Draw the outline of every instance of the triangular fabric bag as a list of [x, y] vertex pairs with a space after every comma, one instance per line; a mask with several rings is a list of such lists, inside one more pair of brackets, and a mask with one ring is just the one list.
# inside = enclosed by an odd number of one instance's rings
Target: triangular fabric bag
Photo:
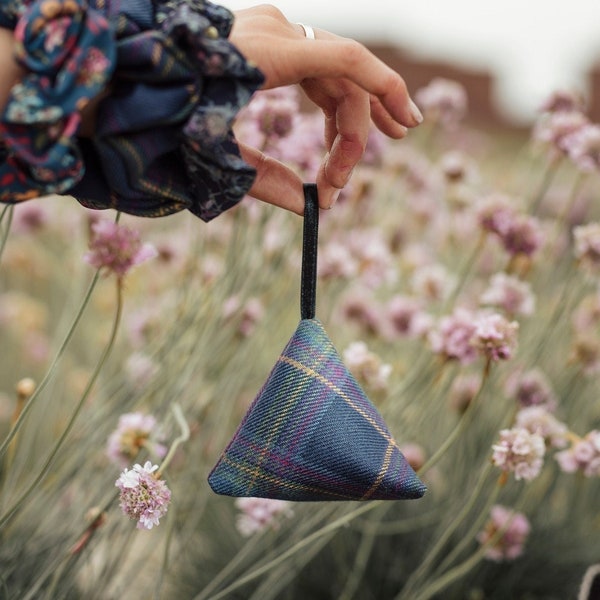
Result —
[[426, 489], [402, 454], [381, 416], [344, 364], [319, 320], [315, 318], [317, 245], [318, 235], [318, 199], [315, 185], [307, 183], [304, 187], [306, 200], [305, 212], [301, 296], [301, 321], [247, 412], [232, 439], [209, 475], [209, 484], [215, 493], [240, 497], [259, 497], [294, 501], [377, 500], [413, 499], [422, 497]]

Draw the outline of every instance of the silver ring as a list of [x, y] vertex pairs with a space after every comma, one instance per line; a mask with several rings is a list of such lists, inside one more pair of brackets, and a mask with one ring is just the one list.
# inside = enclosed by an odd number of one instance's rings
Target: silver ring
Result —
[[311, 26], [303, 24], [304, 23], [296, 23], [299, 25], [303, 28], [305, 36], [308, 39], [314, 40], [316, 39], [314, 30]]

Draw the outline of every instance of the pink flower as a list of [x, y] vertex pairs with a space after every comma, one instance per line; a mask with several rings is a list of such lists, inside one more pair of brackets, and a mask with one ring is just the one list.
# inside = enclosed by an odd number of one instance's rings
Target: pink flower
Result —
[[529, 535], [531, 527], [527, 518], [521, 513], [513, 511], [501, 505], [494, 505], [490, 512], [490, 518], [485, 527], [477, 536], [478, 541], [483, 545], [487, 544], [501, 531], [499, 538], [485, 551], [486, 558], [494, 561], [513, 560], [523, 554], [523, 547]]
[[449, 397], [449, 402], [451, 407], [461, 413], [465, 411], [474, 399], [481, 386], [481, 376], [473, 374], [460, 374], [453, 379]]
[[282, 517], [290, 518], [293, 514], [291, 502], [273, 499], [248, 497], [250, 498], [238, 498], [235, 502], [236, 507], [241, 511], [236, 520], [236, 526], [241, 535], [246, 537], [263, 531], [267, 529], [278, 529]]
[[392, 337], [397, 336], [412, 338], [417, 338], [426, 334], [430, 330], [433, 323], [433, 318], [424, 312], [419, 301], [411, 297], [400, 295], [394, 295], [388, 302], [385, 308], [386, 318], [386, 323], [389, 323]]
[[476, 165], [470, 160], [461, 151], [449, 151], [443, 155], [440, 161], [440, 168], [445, 177], [446, 181], [452, 183], [469, 182], [477, 178], [478, 173]]
[[486, 196], [479, 200], [476, 209], [477, 216], [480, 226], [484, 231], [500, 235], [504, 232], [509, 230], [517, 215], [513, 200], [507, 196], [495, 193]]
[[600, 322], [600, 294], [598, 291], [583, 298], [576, 310], [574, 311], [572, 320], [574, 328], [579, 332], [585, 332], [597, 326]]
[[391, 365], [382, 363], [381, 359], [374, 353], [370, 351], [364, 342], [358, 341], [350, 344], [343, 353], [343, 358], [350, 371], [361, 381], [375, 390], [383, 390], [387, 388], [388, 380], [392, 370]]
[[355, 323], [365, 332], [371, 334], [379, 334], [382, 328], [382, 311], [377, 301], [369, 294], [362, 291], [352, 291], [342, 300], [341, 314], [345, 320]]
[[299, 111], [299, 96], [295, 87], [289, 86], [257, 92], [242, 117], [254, 120], [259, 130], [267, 137], [283, 138], [290, 134], [293, 128], [294, 117]]
[[349, 247], [337, 240], [332, 240], [323, 245], [323, 249], [319, 251], [319, 261], [318, 274], [323, 280], [334, 279], [351, 279], [358, 273], [358, 264]]
[[589, 332], [579, 332], [575, 338], [571, 352], [570, 361], [577, 363], [581, 366], [583, 372], [587, 375], [595, 375], [600, 373], [600, 342], [596, 333], [587, 331]]
[[406, 443], [399, 447], [401, 452], [413, 470], [417, 471], [425, 464], [426, 458], [426, 453], [422, 446], [416, 443]]
[[125, 370], [132, 384], [136, 387], [140, 389], [148, 385], [149, 381], [159, 372], [159, 367], [155, 361], [148, 355], [141, 352], [135, 352], [127, 358], [125, 365]]
[[580, 471], [587, 477], [600, 477], [600, 430], [591, 430], [584, 438], [574, 441], [569, 449], [556, 453], [555, 457], [562, 471], [569, 473]]
[[171, 498], [171, 493], [164, 481], [156, 478], [153, 474], [159, 467], [148, 461], [142, 466], [136, 463], [131, 471], [126, 468], [114, 484], [120, 489], [120, 506], [122, 511], [132, 519], [138, 520], [137, 528], [142, 529], [151, 529], [159, 524], [159, 519], [166, 514]]
[[347, 243], [358, 267], [358, 275], [362, 283], [373, 290], [385, 283], [393, 283], [396, 278], [395, 262], [388, 246], [380, 231], [376, 229], [365, 229], [361, 230], [354, 230]]
[[383, 158], [389, 145], [387, 136], [384, 135], [379, 129], [372, 127], [369, 132], [364, 153], [361, 160], [361, 164], [366, 165], [378, 166], [381, 165]]
[[323, 136], [324, 131], [322, 117], [316, 113], [303, 113], [300, 109], [300, 97], [294, 85], [280, 88], [262, 91], [256, 94], [246, 109], [240, 113], [236, 127], [236, 136], [242, 141], [250, 145], [267, 151], [269, 155], [287, 164], [293, 164], [305, 175], [307, 180], [314, 179], [319, 165], [324, 145]]
[[428, 85], [417, 90], [415, 94], [415, 100], [419, 105], [424, 115], [426, 120], [430, 119], [445, 126], [451, 126], [463, 119], [467, 111], [467, 95], [464, 87], [458, 82], [443, 78], [434, 78]]
[[16, 233], [23, 233], [25, 234], [38, 231], [46, 226], [49, 219], [49, 215], [46, 206], [42, 203], [34, 201], [28, 201], [15, 206], [13, 221], [11, 227], [11, 232]]
[[486, 358], [493, 361], [504, 360], [510, 359], [517, 345], [517, 339], [518, 323], [514, 321], [509, 321], [501, 315], [496, 313], [490, 314], [483, 314], [479, 316], [476, 322], [471, 342], [482, 354]]
[[540, 117], [536, 123], [533, 132], [533, 139], [546, 145], [555, 152], [557, 156], [563, 155], [567, 153], [568, 149], [566, 142], [570, 136], [589, 123], [589, 121], [586, 116], [579, 112], [567, 112], [561, 111], [549, 114], [545, 114]]
[[481, 304], [496, 306], [503, 309], [508, 315], [513, 316], [518, 314], [525, 315], [531, 315], [535, 307], [535, 300], [529, 283], [521, 280], [518, 278], [502, 272], [492, 276], [488, 288], [484, 290], [480, 297]]
[[600, 274], [600, 223], [589, 223], [574, 228], [573, 232], [574, 238], [574, 253], [579, 262], [584, 270], [591, 274]]
[[540, 434], [530, 432], [522, 428], [500, 430], [500, 440], [492, 446], [493, 451], [492, 462], [506, 472], [513, 472], [517, 480], [531, 480], [537, 477], [542, 469], [545, 452], [544, 438]]
[[533, 406], [539, 406], [551, 411], [555, 409], [557, 402], [556, 397], [548, 380], [544, 373], [538, 369], [532, 369], [527, 371], [514, 373], [507, 381], [506, 386], [506, 393], [514, 398], [519, 406], [522, 408]]
[[556, 90], [543, 102], [539, 109], [542, 112], [556, 113], [575, 112], [581, 112], [585, 110], [585, 100], [582, 94], [576, 91], [566, 90]]
[[120, 466], [124, 466], [137, 456], [142, 446], [162, 459], [166, 453], [166, 448], [156, 440], [158, 435], [157, 422], [153, 415], [137, 412], [123, 414], [119, 418], [117, 429], [108, 437], [106, 452], [109, 459]]
[[600, 125], [592, 124], [588, 124], [581, 127], [564, 139], [564, 146], [568, 155], [577, 167], [584, 172], [592, 172], [600, 169]]
[[244, 337], [250, 336], [253, 332], [257, 324], [264, 317], [264, 308], [262, 302], [256, 298], [249, 298], [242, 304], [238, 296], [231, 296], [225, 300], [223, 307], [223, 315], [228, 320], [236, 320], [238, 333]]
[[515, 427], [525, 429], [531, 433], [536, 433], [542, 436], [546, 442], [556, 448], [564, 448], [567, 444], [568, 427], [560, 421], [545, 408], [541, 406], [531, 406], [522, 409], [518, 412], [515, 420]]
[[465, 309], [457, 308], [452, 314], [441, 318], [437, 326], [430, 331], [429, 336], [429, 341], [433, 351], [449, 360], [457, 360], [463, 364], [468, 364], [474, 362], [478, 355], [477, 350], [472, 343], [473, 336], [476, 330], [473, 313]]
[[114, 273], [118, 278], [122, 278], [132, 267], [157, 256], [157, 250], [150, 244], [141, 244], [139, 233], [126, 227], [107, 220], [99, 220], [92, 225], [92, 237], [89, 245], [90, 251], [84, 255], [84, 260], [94, 267]]
[[448, 272], [448, 271], [442, 264], [430, 264], [418, 268], [413, 274], [410, 281], [411, 288], [414, 294], [421, 298], [432, 301], [438, 301], [446, 299], [456, 286], [456, 277]]
[[506, 251], [513, 256], [520, 254], [527, 256], [531, 256], [539, 249], [543, 242], [543, 236], [540, 222], [536, 218], [529, 215], [522, 214], [516, 216], [505, 230], [497, 233]]

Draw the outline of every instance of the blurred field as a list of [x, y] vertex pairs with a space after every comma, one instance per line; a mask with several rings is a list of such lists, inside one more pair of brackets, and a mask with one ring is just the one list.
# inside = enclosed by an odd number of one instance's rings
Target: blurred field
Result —
[[[561, 471], [549, 442], [540, 475], [520, 482], [490, 462], [500, 429], [512, 427], [518, 406], [509, 386], [516, 376], [534, 368], [544, 373], [556, 399], [555, 416], [577, 437], [599, 428], [600, 310], [588, 310], [583, 332], [573, 319], [598, 299], [598, 272], [586, 270], [574, 255], [573, 227], [598, 220], [598, 173], [581, 176], [567, 157], [553, 163], [546, 150], [520, 134], [472, 129], [458, 122], [451, 127], [429, 120], [400, 143], [373, 136], [366, 157], [333, 210], [321, 214], [317, 313], [341, 354], [354, 342], [364, 341], [375, 364], [392, 367], [384, 380], [356, 372], [401, 447], [413, 444], [415, 465], [429, 489], [423, 500], [386, 503], [318, 503], [294, 506], [271, 527], [246, 538], [235, 526], [239, 511], [233, 499], [213, 495], [205, 479], [298, 323], [302, 218], [249, 200], [206, 225], [187, 213], [152, 221], [121, 215], [119, 223], [135, 229], [159, 251], [157, 257], [134, 268], [123, 281], [123, 313], [112, 349], [89, 393], [85, 390], [109, 338], [117, 305], [116, 278], [101, 275], [53, 373], [3, 452], [0, 503], [0, 599], [107, 598], [404, 599], [574, 599], [586, 568], [600, 560], [600, 477]], [[0, 261], [0, 431], [3, 440], [23, 408], [15, 389], [24, 377], [43, 382], [94, 278], [94, 269], [83, 261], [94, 220], [115, 220], [115, 214], [87, 211], [70, 198], [43, 198], [1, 213], [4, 248]], [[166, 447], [181, 433], [172, 406], [179, 406], [190, 428], [190, 438], [179, 446], [164, 475], [173, 500], [159, 527], [141, 531], [119, 511], [115, 481], [123, 469], [107, 458], [106, 443], [122, 414], [138, 411], [155, 416]], [[498, 306], [490, 307], [518, 325], [518, 348], [508, 360], [490, 363], [482, 356], [466, 365], [432, 350], [430, 333], [457, 307], [475, 311], [483, 307], [481, 296], [497, 272], [512, 275], [530, 286], [536, 304], [530, 314], [509, 314]], [[535, 252], [510, 254], [493, 235], [483, 235], [477, 216], [481, 200], [497, 193], [510, 197], [518, 214], [535, 216], [543, 242]], [[495, 503], [523, 512], [532, 526], [521, 555], [512, 560], [490, 561], [477, 538]], [[285, 136], [263, 138], [266, 149], [297, 166], [310, 181], [323, 151], [312, 132], [318, 126], [297, 113]], [[391, 319], [394, 298], [415, 307], [400, 325]], [[256, 135], [252, 112], [240, 122], [240, 135]], [[144, 446], [130, 464], [161, 460]], [[467, 380], [481, 393], [458, 391]]]

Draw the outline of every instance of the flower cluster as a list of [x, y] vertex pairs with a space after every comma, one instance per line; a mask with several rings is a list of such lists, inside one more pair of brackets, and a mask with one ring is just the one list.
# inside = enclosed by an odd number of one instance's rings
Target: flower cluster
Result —
[[492, 361], [507, 360], [512, 356], [517, 344], [517, 339], [518, 323], [514, 321], [509, 321], [503, 316], [496, 313], [484, 314], [477, 319], [471, 342], [481, 353], [485, 358]]
[[538, 406], [543, 407], [550, 411], [555, 410], [557, 403], [557, 398], [547, 377], [540, 369], [536, 368], [525, 371], [517, 371], [510, 376], [506, 383], [505, 389], [507, 394], [514, 399], [520, 408], [524, 408], [532, 406]]
[[357, 341], [350, 344], [343, 353], [343, 358], [350, 371], [356, 376], [358, 380], [363, 382], [374, 390], [383, 390], [387, 387], [389, 377], [392, 371], [391, 365], [382, 363], [381, 359], [374, 353], [370, 351], [365, 343], [361, 341]]
[[422, 111], [426, 120], [442, 124], [447, 127], [454, 125], [463, 119], [466, 114], [468, 101], [466, 92], [463, 86], [455, 81], [439, 77], [434, 79], [426, 86], [417, 90], [415, 94], [415, 99]]
[[136, 412], [120, 415], [116, 430], [109, 436], [106, 451], [107, 455], [111, 461], [123, 467], [138, 455], [140, 448], [145, 448], [153, 454], [161, 458], [166, 454], [166, 447], [155, 438], [161, 437], [157, 429], [157, 421], [153, 415]]
[[573, 233], [575, 246], [574, 253], [583, 269], [589, 273], [597, 275], [600, 274], [600, 223], [589, 223], [574, 228]]
[[483, 198], [478, 202], [477, 217], [482, 230], [495, 235], [509, 255], [513, 256], [520, 255], [530, 257], [542, 246], [544, 239], [541, 224], [537, 218], [519, 211], [516, 207], [514, 200], [502, 194], [492, 194]]
[[495, 306], [502, 309], [505, 313], [511, 316], [520, 315], [530, 315], [534, 312], [535, 306], [535, 299], [529, 283], [521, 280], [517, 277], [502, 272], [494, 274], [490, 280], [489, 285], [482, 293], [480, 297], [481, 304]]
[[477, 539], [482, 545], [489, 545], [485, 551], [486, 558], [497, 562], [515, 559], [523, 554], [524, 545], [529, 535], [531, 527], [529, 522], [525, 515], [511, 510], [501, 505], [496, 505], [491, 508], [490, 517], [483, 530], [478, 534]]
[[114, 273], [118, 278], [122, 278], [133, 267], [147, 260], [157, 256], [157, 250], [150, 244], [141, 242], [139, 233], [129, 228], [108, 220], [98, 220], [92, 226], [92, 234], [89, 246], [89, 252], [85, 254], [83, 259], [95, 268], [102, 269], [109, 273]]
[[458, 307], [453, 314], [442, 318], [437, 327], [430, 332], [429, 337], [430, 343], [434, 352], [443, 356], [447, 359], [454, 359], [464, 364], [468, 364], [472, 362], [480, 355], [491, 361], [505, 360], [510, 359], [517, 345], [517, 338], [518, 324], [497, 313], [489, 313], [485, 312], [475, 313]]
[[513, 472], [516, 480], [532, 480], [538, 476], [542, 468], [546, 448], [544, 439], [539, 433], [532, 433], [523, 428], [513, 428], [500, 431], [500, 440], [492, 446], [493, 451], [492, 462], [506, 472]]
[[223, 307], [223, 315], [226, 320], [230, 321], [235, 319], [238, 324], [237, 327], [238, 333], [243, 337], [247, 337], [252, 334], [256, 326], [262, 319], [264, 315], [264, 308], [262, 302], [257, 298], [249, 298], [243, 304], [238, 296], [231, 296], [225, 300]]
[[282, 518], [290, 518], [293, 514], [290, 502], [281, 500], [249, 497], [236, 499], [235, 504], [240, 511], [236, 521], [236, 526], [241, 535], [247, 537], [263, 531], [267, 529], [278, 529]]
[[567, 445], [568, 429], [566, 425], [559, 420], [543, 406], [531, 406], [522, 409], [518, 412], [515, 421], [515, 427], [524, 429], [532, 433], [538, 434], [544, 439], [547, 444], [557, 448], [561, 448]]
[[136, 463], [132, 469], [125, 469], [115, 483], [120, 491], [120, 506], [123, 512], [132, 519], [137, 520], [139, 529], [151, 529], [159, 524], [159, 519], [166, 514], [171, 498], [171, 492], [164, 481], [155, 477], [153, 474], [159, 467], [146, 460], [144, 467]]
[[574, 441], [569, 449], [557, 453], [555, 457], [560, 467], [564, 472], [571, 473], [579, 471], [583, 473], [586, 477], [600, 477], [600, 430], [592, 430], [581, 439]]

